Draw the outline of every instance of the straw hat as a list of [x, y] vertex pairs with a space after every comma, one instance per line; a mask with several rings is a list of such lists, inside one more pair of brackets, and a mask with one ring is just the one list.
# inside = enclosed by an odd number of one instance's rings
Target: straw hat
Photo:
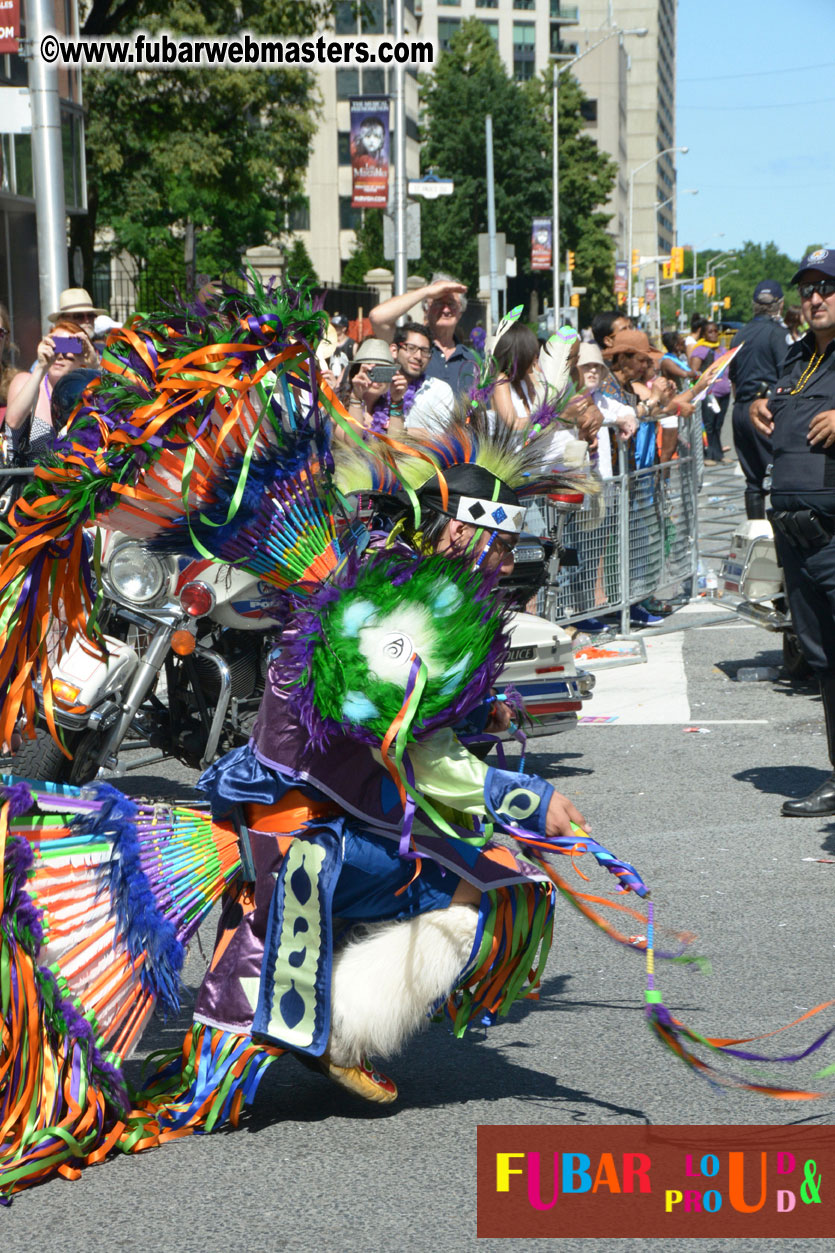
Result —
[[353, 356], [352, 364], [360, 364], [365, 363], [390, 365], [394, 362], [389, 344], [380, 338], [370, 337], [362, 341]]
[[48, 314], [48, 322], [54, 323], [66, 318], [72, 320], [72, 314], [86, 313], [96, 315], [106, 315], [108, 311], [94, 306], [88, 292], [82, 288], [71, 288], [61, 291], [59, 298], [59, 310]]

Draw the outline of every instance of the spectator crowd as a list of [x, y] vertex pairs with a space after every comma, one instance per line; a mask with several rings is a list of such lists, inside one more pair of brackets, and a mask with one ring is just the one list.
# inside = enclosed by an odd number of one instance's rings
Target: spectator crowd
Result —
[[[724, 350], [715, 321], [694, 313], [687, 336], [674, 329], [664, 332], [658, 346], [619, 309], [599, 311], [581, 334], [565, 326], [544, 343], [522, 319], [506, 319], [492, 343], [478, 324], [466, 339], [458, 332], [468, 303], [466, 287], [449, 274], [436, 274], [426, 286], [386, 299], [370, 311], [370, 336], [352, 338], [345, 314], [333, 312], [317, 354], [324, 374], [356, 425], [370, 432], [417, 436], [445, 423], [455, 408], [475, 397], [487, 404], [491, 421], [524, 442], [540, 429], [550, 402], [551, 445], [554, 461], [585, 468], [605, 483], [625, 464], [631, 470], [667, 463], [677, 456], [680, 420], [692, 417], [699, 403], [707, 465], [719, 464], [730, 449], [721, 439], [732, 391], [733, 371], [719, 371]], [[8, 312], [0, 305], [0, 417], [5, 465], [26, 466], [48, 447], [63, 423], [61, 398], [80, 388], [97, 368], [106, 334], [117, 325], [80, 287], [63, 291], [32, 363], [16, 363]], [[753, 292], [754, 330], [778, 362], [800, 330], [783, 322], [783, 293], [778, 283], [764, 279]], [[749, 516], [761, 516], [762, 480], [770, 449], [737, 404], [734, 415], [734, 438], [748, 482]], [[557, 357], [567, 366], [558, 387], [552, 376]], [[751, 387], [746, 374], [739, 399], [749, 404]], [[639, 610], [638, 622], [654, 621], [652, 613]], [[3, 492], [6, 511], [17, 492]], [[532, 514], [531, 526], [544, 525], [542, 515]]]

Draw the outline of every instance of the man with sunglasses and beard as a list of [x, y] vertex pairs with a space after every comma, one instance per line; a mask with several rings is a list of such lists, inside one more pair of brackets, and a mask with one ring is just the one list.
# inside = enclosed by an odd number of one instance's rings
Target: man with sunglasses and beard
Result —
[[418, 323], [408, 322], [395, 330], [391, 351], [397, 370], [389, 388], [389, 411], [392, 418], [401, 418], [406, 429], [419, 428], [436, 428], [445, 424], [450, 418], [455, 402], [455, 397], [451, 387], [440, 378], [427, 375], [427, 368], [432, 356], [432, 341], [427, 327]]
[[[784, 575], [793, 624], [804, 653], [820, 682], [830, 761], [835, 768], [835, 249], [820, 248], [807, 255], [792, 280], [800, 293], [802, 314], [809, 327], [808, 333], [789, 348], [783, 371], [768, 399], [755, 399], [748, 410], [756, 431], [772, 441], [773, 459], [770, 518]], [[785, 801], [782, 815], [819, 818], [835, 815], [835, 770], [810, 796]]]

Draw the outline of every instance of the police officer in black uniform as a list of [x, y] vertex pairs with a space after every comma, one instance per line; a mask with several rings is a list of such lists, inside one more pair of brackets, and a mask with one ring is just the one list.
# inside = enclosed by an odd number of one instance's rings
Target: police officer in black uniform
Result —
[[745, 502], [746, 514], [749, 519], [765, 519], [765, 495], [762, 482], [772, 459], [771, 442], [756, 431], [749, 418], [749, 408], [752, 401], [770, 391], [782, 372], [791, 339], [782, 320], [784, 290], [776, 280], [767, 279], [759, 283], [753, 293], [753, 318], [734, 337], [731, 347], [743, 345], [729, 367], [729, 375], [734, 391], [733, 436], [738, 458], [746, 480]]
[[[835, 768], [835, 249], [818, 249], [807, 255], [791, 281], [799, 286], [802, 313], [811, 330], [788, 349], [784, 370], [768, 399], [755, 399], [748, 412], [758, 433], [772, 440], [773, 462], [770, 517], [774, 530], [794, 626], [807, 659], [820, 680], [830, 760]], [[835, 814], [835, 772], [808, 797], [783, 803], [784, 816], [821, 817]]]

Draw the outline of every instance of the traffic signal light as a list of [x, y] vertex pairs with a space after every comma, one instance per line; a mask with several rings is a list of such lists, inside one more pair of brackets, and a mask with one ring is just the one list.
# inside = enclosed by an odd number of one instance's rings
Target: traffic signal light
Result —
[[715, 276], [711, 275], [703, 279], [702, 289], [704, 296], [711, 296], [715, 295], [716, 289], [716, 281]]
[[662, 263], [662, 274], [664, 279], [672, 279], [675, 272], [671, 261]]
[[671, 265], [674, 273], [683, 273], [684, 269], [684, 247], [674, 247], [671, 251]]
[[726, 310], [730, 309], [731, 305], [731, 300], [730, 296], [725, 296], [723, 299], [723, 306]]
[[632, 270], [634, 274], [639, 270], [640, 253], [639, 249], [636, 248], [632, 250]]
[[617, 302], [618, 306], [626, 305], [627, 295], [625, 292], [618, 292], [617, 295]]
[[567, 269], [572, 272], [575, 268], [575, 255], [574, 251], [569, 250], [567, 254]]
[[572, 292], [570, 298], [570, 303], [572, 307], [579, 307], [580, 303], [580, 296], [579, 292]]

